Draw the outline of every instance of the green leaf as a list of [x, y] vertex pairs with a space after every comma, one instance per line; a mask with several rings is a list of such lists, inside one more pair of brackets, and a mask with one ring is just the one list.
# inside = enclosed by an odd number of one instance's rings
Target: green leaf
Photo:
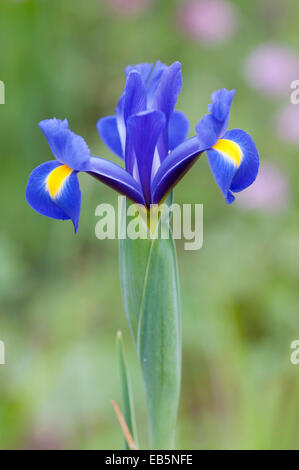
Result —
[[[151, 247], [152, 241], [148, 239], [138, 239], [134, 240], [128, 238], [124, 239], [121, 239], [119, 243], [120, 261], [121, 281], [124, 306], [127, 319], [135, 344], [137, 344], [138, 325], [140, 308], [143, 290], [143, 284], [147, 267], [149, 254]], [[122, 226], [127, 227], [128, 221], [126, 214], [127, 207], [132, 203], [126, 201], [122, 208]], [[147, 234], [147, 230], [144, 226], [144, 233]]]
[[[119, 331], [117, 334], [117, 340], [116, 342], [117, 346], [117, 350], [120, 372], [121, 383], [123, 400], [123, 415], [126, 423], [136, 445], [138, 448], [136, 426], [135, 421], [133, 401], [132, 392], [128, 374], [127, 369], [126, 361], [125, 357], [122, 333]], [[125, 439], [125, 449], [130, 449], [127, 442]]]
[[126, 313], [136, 346], [142, 369], [147, 401], [151, 447], [157, 449], [168, 449], [173, 448], [180, 389], [181, 367], [181, 333], [179, 295], [176, 254], [170, 227], [167, 224], [168, 239], [162, 239], [161, 232], [163, 223], [160, 218], [159, 227], [159, 235], [156, 239], [138, 240], [125, 239], [120, 242], [120, 254], [123, 296]]
[[171, 236], [170, 240], [156, 239], [152, 244], [144, 286], [142, 302], [140, 312], [138, 342], [138, 353], [142, 368], [145, 385], [148, 409], [151, 444], [154, 449], [172, 448], [174, 444], [174, 438], [179, 399], [181, 370], [181, 332], [176, 258], [174, 244]]

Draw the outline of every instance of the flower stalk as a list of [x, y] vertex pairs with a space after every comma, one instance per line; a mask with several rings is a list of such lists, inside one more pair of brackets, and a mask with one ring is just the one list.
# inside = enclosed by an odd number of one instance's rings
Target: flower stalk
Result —
[[[157, 233], [149, 235], [146, 223], [143, 224], [143, 229], [149, 236], [145, 239], [139, 239], [133, 240], [126, 238], [120, 241], [120, 260], [122, 287], [125, 311], [136, 347], [144, 382], [148, 412], [150, 443], [152, 449], [173, 449], [180, 390], [181, 370], [181, 326], [179, 292], [176, 254], [169, 221], [160, 216]], [[126, 206], [123, 211], [122, 223], [127, 225], [127, 210]]]

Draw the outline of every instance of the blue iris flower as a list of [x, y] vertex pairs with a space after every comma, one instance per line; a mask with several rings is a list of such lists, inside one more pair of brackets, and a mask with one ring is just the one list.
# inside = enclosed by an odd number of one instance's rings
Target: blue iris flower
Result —
[[55, 160], [40, 165], [30, 175], [26, 191], [26, 198], [31, 207], [43, 215], [62, 220], [71, 219], [77, 232], [80, 212], [81, 196], [77, 173], [82, 171], [105, 183], [134, 202], [148, 207], [152, 204], [159, 204], [195, 162], [202, 153], [206, 151], [211, 169], [216, 181], [229, 204], [234, 201], [233, 193], [241, 191], [250, 185], [256, 178], [259, 165], [259, 157], [254, 142], [248, 134], [238, 129], [227, 131], [230, 109], [235, 91], [219, 90], [212, 95], [212, 104], [208, 106], [209, 113], [200, 120], [196, 126], [196, 135], [188, 140], [189, 122], [185, 115], [174, 109], [182, 86], [181, 64], [177, 62], [167, 66], [158, 61], [155, 66], [147, 63], [126, 67], [126, 86], [117, 106], [115, 115], [100, 119], [97, 124], [98, 133], [106, 146], [123, 160], [125, 168], [102, 158], [92, 156], [84, 139], [71, 131], [66, 120], [53, 119], [42, 121], [39, 125], [47, 139]]

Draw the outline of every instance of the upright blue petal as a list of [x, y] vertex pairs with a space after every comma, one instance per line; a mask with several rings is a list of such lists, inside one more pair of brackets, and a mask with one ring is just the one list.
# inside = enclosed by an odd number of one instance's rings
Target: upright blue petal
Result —
[[169, 149], [172, 150], [177, 146], [184, 142], [188, 135], [189, 131], [189, 120], [183, 112], [175, 110], [171, 116], [169, 122], [168, 128], [169, 138]]
[[227, 120], [229, 115], [231, 105], [235, 94], [235, 90], [229, 91], [225, 89], [220, 89], [211, 94], [212, 104], [208, 104], [208, 110], [214, 118], [218, 120], [227, 124]]
[[137, 71], [141, 76], [144, 85], [146, 86], [152, 73], [153, 68], [153, 64], [151, 63], [142, 63], [134, 65], [130, 65], [125, 68], [125, 73], [127, 77], [132, 71]]
[[63, 120], [58, 119], [54, 118], [41, 121], [39, 124], [40, 129], [42, 130], [47, 140], [51, 150], [54, 156], [57, 160], [62, 161], [62, 156], [64, 152], [66, 138], [68, 133], [69, 127], [67, 119]]
[[207, 151], [208, 158], [211, 169], [216, 181], [229, 204], [233, 202], [235, 198], [232, 192], [237, 192], [241, 191], [253, 183], [257, 175], [259, 166], [259, 156], [255, 145], [251, 137], [246, 132], [236, 129], [227, 132], [212, 148]]
[[158, 148], [160, 159], [162, 162], [167, 155], [169, 150], [168, 131], [168, 124], [175, 107], [179, 93], [180, 93], [182, 85], [181, 63], [175, 62], [164, 70], [155, 94], [154, 103], [154, 109], [157, 109], [163, 112], [166, 118], [166, 123], [167, 125], [164, 130], [159, 141]]
[[94, 177], [120, 193], [126, 196], [134, 202], [144, 205], [144, 200], [141, 187], [127, 171], [118, 165], [110, 161], [97, 157], [91, 157], [86, 163], [82, 170], [88, 173]]
[[116, 115], [116, 120], [117, 128], [121, 144], [122, 154], [123, 155], [125, 155], [126, 137], [126, 125], [124, 117], [124, 109], [125, 97], [125, 93], [124, 91], [118, 103], [116, 108], [116, 112], [115, 117]]
[[123, 154], [122, 149], [120, 138], [117, 126], [116, 116], [109, 116], [100, 119], [97, 124], [97, 129], [100, 136], [105, 145], [113, 152], [121, 158], [123, 158]]
[[125, 71], [127, 76], [133, 70], [140, 72], [141, 77], [144, 85], [146, 89], [147, 101], [147, 109], [151, 109], [153, 106], [153, 102], [155, 93], [163, 73], [167, 66], [161, 62], [157, 61], [154, 67], [152, 63], [144, 63], [138, 64], [131, 66], [126, 67]]
[[135, 71], [131, 71], [128, 76], [124, 93], [124, 115], [125, 123], [131, 115], [136, 114], [146, 109], [146, 93], [145, 88], [139, 73]]
[[193, 137], [182, 143], [169, 153], [162, 163], [155, 176], [152, 183], [152, 200], [154, 204], [158, 204], [170, 191], [179, 181], [192, 166], [200, 155], [205, 149], [199, 141], [197, 137]]
[[167, 66], [161, 62], [157, 61], [151, 75], [149, 80], [148, 81], [146, 86], [147, 98], [147, 109], [151, 109], [154, 108], [155, 98], [155, 94], [162, 77], [163, 73], [167, 68]]
[[[128, 74], [125, 89], [119, 102], [116, 109], [116, 113], [117, 125], [122, 147], [122, 151], [124, 155], [126, 154], [126, 126], [127, 120], [130, 116], [146, 109], [146, 92], [140, 73], [135, 70], [133, 70]], [[131, 173], [133, 166], [133, 162], [127, 161], [127, 158], [125, 157], [126, 163], [126, 167]]]
[[74, 170], [80, 170], [80, 168], [90, 156], [89, 148], [82, 137], [74, 133], [69, 129], [67, 120], [62, 121], [55, 118], [53, 119], [45, 120], [40, 122], [39, 126], [47, 139], [53, 154], [58, 161], [67, 165]]
[[26, 190], [26, 199], [32, 208], [42, 215], [61, 220], [72, 219], [76, 233], [79, 221], [81, 202], [81, 194], [76, 172], [67, 166], [63, 165], [56, 161], [51, 161], [43, 164], [36, 168], [30, 175]]
[[229, 91], [225, 89], [220, 89], [212, 94], [211, 96], [213, 103], [207, 106], [210, 114], [205, 115], [198, 123], [195, 128], [198, 138], [207, 149], [213, 146], [225, 133], [228, 125], [230, 108], [234, 97], [235, 91]]
[[181, 90], [182, 85], [182, 81], [181, 64], [178, 62], [174, 62], [173, 64], [166, 68], [163, 72], [157, 91], [156, 95], [155, 102], [157, 109], [161, 110], [165, 115], [168, 122], [171, 115], [174, 110], [177, 100], [179, 94]]
[[159, 137], [166, 123], [165, 115], [159, 111], [147, 111], [130, 117], [128, 121], [128, 135], [132, 145], [132, 149], [135, 155], [137, 164], [139, 177], [146, 205], [150, 205], [151, 201], [151, 180], [153, 160], [156, 145]]

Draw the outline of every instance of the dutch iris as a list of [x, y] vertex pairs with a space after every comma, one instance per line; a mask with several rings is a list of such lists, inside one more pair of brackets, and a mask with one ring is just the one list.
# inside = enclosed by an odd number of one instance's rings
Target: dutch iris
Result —
[[[227, 131], [230, 109], [235, 91], [219, 90], [212, 95], [212, 103], [208, 107], [209, 113], [197, 123], [195, 137], [187, 139], [189, 128], [188, 118], [181, 112], [174, 109], [182, 86], [181, 65], [177, 62], [168, 67], [160, 62], [155, 65], [143, 64], [127, 67], [125, 88], [116, 108], [115, 114], [98, 120], [97, 128], [101, 138], [108, 148], [120, 157], [123, 165], [118, 165], [102, 158], [92, 156], [84, 140], [69, 129], [68, 122], [55, 119], [43, 121], [39, 124], [47, 139], [55, 160], [42, 164], [31, 173], [26, 191], [27, 202], [39, 213], [57, 219], [71, 219], [77, 232], [80, 213], [81, 197], [77, 173], [82, 171], [103, 182], [131, 200], [146, 207], [163, 202], [172, 189], [202, 154], [206, 152], [212, 172], [227, 202], [233, 202], [235, 193], [244, 189], [254, 181], [258, 172], [259, 158], [255, 145], [248, 134], [238, 129]], [[177, 263], [171, 228], [168, 224], [168, 238], [159, 237], [141, 240], [120, 239], [120, 268], [125, 311], [140, 361], [145, 387], [148, 412], [150, 441], [153, 449], [173, 449], [181, 379], [181, 323]], [[125, 363], [121, 356], [122, 382], [126, 422], [133, 434], [133, 414]], [[122, 224], [126, 227], [127, 222], [124, 210]]]
[[82, 170], [126, 196], [132, 201], [149, 207], [162, 201], [203, 152], [207, 153], [209, 164], [216, 181], [225, 197], [227, 203], [234, 202], [234, 193], [241, 191], [250, 185], [256, 178], [259, 165], [259, 156], [254, 142], [246, 132], [238, 129], [227, 131], [230, 109], [235, 91], [219, 90], [212, 94], [212, 104], [208, 106], [209, 113], [200, 120], [196, 126], [196, 135], [186, 140], [189, 130], [189, 121], [182, 112], [174, 110], [182, 85], [181, 65], [178, 61], [168, 67], [159, 61], [154, 67], [151, 63], [126, 67], [126, 85], [116, 109], [115, 115], [100, 119], [97, 128], [101, 138], [108, 148], [123, 160], [124, 168], [108, 160], [92, 156], [84, 139], [71, 131], [66, 120], [53, 119], [42, 121], [39, 125], [47, 139], [55, 160], [40, 165], [30, 175], [26, 191], [26, 198], [31, 207], [43, 215], [57, 219], [71, 219], [77, 232], [80, 213], [81, 197], [77, 174]]

